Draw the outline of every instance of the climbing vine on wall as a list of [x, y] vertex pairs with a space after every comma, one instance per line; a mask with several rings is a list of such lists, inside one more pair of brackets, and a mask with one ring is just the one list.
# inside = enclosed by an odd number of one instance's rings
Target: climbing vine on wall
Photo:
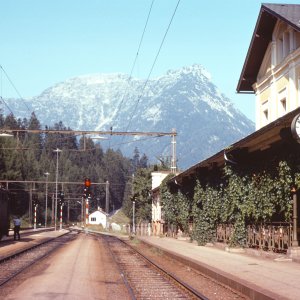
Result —
[[192, 213], [193, 221], [193, 230], [191, 234], [191, 238], [197, 241], [199, 245], [204, 245], [209, 242], [214, 242], [216, 238], [216, 227], [220, 219], [221, 209], [222, 205], [221, 200], [222, 198], [221, 191], [208, 186], [204, 189], [198, 180], [195, 189], [193, 205]]
[[[192, 218], [193, 222], [193, 230], [190, 237], [202, 245], [216, 240], [216, 230], [218, 224], [224, 223], [233, 225], [233, 231], [230, 240], [230, 245], [235, 246], [244, 246], [246, 239], [246, 225], [259, 225], [274, 221], [290, 221], [291, 215], [291, 200], [290, 190], [293, 183], [300, 187], [300, 173], [292, 174], [292, 171], [286, 161], [281, 161], [276, 169], [272, 171], [268, 170], [250, 174], [229, 166], [224, 166], [224, 177], [220, 178], [220, 181], [218, 185], [203, 184], [198, 181], [193, 192], [194, 198], [190, 199], [180, 191], [172, 194], [169, 189], [165, 181], [161, 190], [161, 194], [165, 215], [166, 221], [187, 230], [186, 221]], [[293, 174], [295, 178], [293, 181]]]
[[163, 207], [165, 221], [169, 224], [175, 225], [179, 229], [185, 232], [188, 232], [189, 221], [191, 208], [191, 203], [187, 197], [180, 191], [177, 193], [173, 194], [170, 192], [166, 183], [170, 177], [167, 177], [163, 182], [160, 189], [162, 205]]
[[174, 196], [170, 191], [167, 182], [171, 177], [170, 175], [165, 178], [160, 186], [160, 190], [161, 204], [163, 208], [164, 219], [166, 223], [175, 224], [176, 224], [176, 210], [177, 212], [176, 206], [173, 200]]

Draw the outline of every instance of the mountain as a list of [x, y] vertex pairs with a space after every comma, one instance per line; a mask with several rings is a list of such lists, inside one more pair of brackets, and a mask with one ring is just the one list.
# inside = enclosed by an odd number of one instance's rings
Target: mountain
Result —
[[[24, 100], [29, 108], [34, 111], [43, 125], [52, 126], [62, 120], [64, 125], [75, 130], [86, 130], [109, 131], [112, 126], [112, 131], [132, 131], [171, 132], [174, 127], [178, 134], [176, 139], [178, 166], [184, 169], [212, 155], [221, 149], [246, 136], [254, 130], [254, 123], [236, 109], [230, 99], [223, 95], [212, 82], [207, 71], [201, 65], [194, 65], [176, 70], [172, 70], [160, 77], [146, 81], [142, 79], [132, 78], [124, 74], [98, 74], [81, 76], [69, 79], [45, 90], [39, 96]], [[103, 148], [110, 147], [119, 148], [125, 155], [132, 157], [134, 148], [138, 147], [141, 154], [145, 153], [152, 162], [158, 157], [170, 156], [171, 150], [171, 140], [170, 136], [157, 138], [133, 137], [118, 137], [109, 135], [107, 140], [102, 142]], [[13, 99], [6, 99], [13, 112], [17, 112], [16, 117], [28, 117], [28, 111], [22, 103]]]

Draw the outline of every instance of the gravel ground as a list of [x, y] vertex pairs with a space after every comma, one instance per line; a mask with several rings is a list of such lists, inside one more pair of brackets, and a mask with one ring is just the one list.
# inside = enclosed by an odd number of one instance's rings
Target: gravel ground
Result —
[[206, 296], [209, 300], [230, 300], [234, 299], [238, 300], [245, 299], [250, 299], [242, 295], [206, 276], [196, 270], [190, 268], [177, 261], [170, 258], [159, 249], [145, 244], [137, 240], [130, 240], [129, 244], [167, 270], [171, 273], [175, 275], [183, 281]]
[[[104, 243], [90, 236], [80, 235], [77, 239], [63, 246], [44, 259], [20, 274], [0, 289], [0, 299], [10, 300], [19, 299], [71, 299], [104, 299], [123, 300], [130, 299], [119, 272], [109, 252]], [[211, 300], [218, 299], [226, 300], [239, 299], [248, 299], [227, 288], [197, 271], [169, 258], [166, 254], [156, 248], [148, 246], [136, 240], [131, 240], [129, 243], [150, 258], [203, 294]], [[82, 295], [87, 295], [83, 298]]]
[[46, 258], [40, 261], [20, 274], [0, 289], [0, 299], [11, 300], [19, 299], [26, 300], [35, 299], [39, 300], [54, 299], [75, 300], [88, 299], [111, 299], [116, 300], [120, 299], [125, 300], [130, 299], [128, 292], [110, 254], [104, 244], [93, 237], [81, 234], [73, 241], [64, 245]]

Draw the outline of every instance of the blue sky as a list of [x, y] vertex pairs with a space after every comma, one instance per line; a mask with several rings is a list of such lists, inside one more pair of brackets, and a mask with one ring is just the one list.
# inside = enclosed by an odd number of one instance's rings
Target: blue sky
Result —
[[[0, 63], [21, 95], [26, 98], [38, 95], [45, 89], [68, 78], [85, 74], [122, 72], [129, 74], [133, 64], [152, 0], [42, 0], [0, 0]], [[152, 73], [152, 77], [163, 75], [170, 69], [176, 69], [196, 63], [205, 67], [212, 76], [212, 80], [222, 92], [232, 100], [239, 109], [254, 121], [254, 113], [255, 95], [236, 95], [236, 87], [248, 48], [261, 5], [261, 1], [251, 0], [204, 1], [198, 0], [181, 0], [159, 56]], [[149, 72], [178, 0], [155, 0], [135, 68], [132, 75], [139, 78], [147, 78]], [[1, 97], [19, 97], [5, 76], [1, 73]], [[296, 3], [300, 1], [273, 1], [271, 3]]]

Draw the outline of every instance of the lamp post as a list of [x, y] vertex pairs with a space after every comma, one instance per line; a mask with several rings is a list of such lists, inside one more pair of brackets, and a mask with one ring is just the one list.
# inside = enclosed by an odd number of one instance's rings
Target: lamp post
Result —
[[45, 229], [47, 226], [47, 213], [48, 197], [48, 176], [51, 174], [47, 172], [43, 174], [46, 176], [46, 191], [45, 206]]
[[61, 150], [57, 148], [56, 150], [53, 150], [53, 152], [56, 152], [56, 186], [55, 203], [55, 209], [54, 224], [55, 230], [56, 232], [56, 228], [57, 212], [57, 202], [58, 186], [58, 153], [62, 151], [63, 150]]

